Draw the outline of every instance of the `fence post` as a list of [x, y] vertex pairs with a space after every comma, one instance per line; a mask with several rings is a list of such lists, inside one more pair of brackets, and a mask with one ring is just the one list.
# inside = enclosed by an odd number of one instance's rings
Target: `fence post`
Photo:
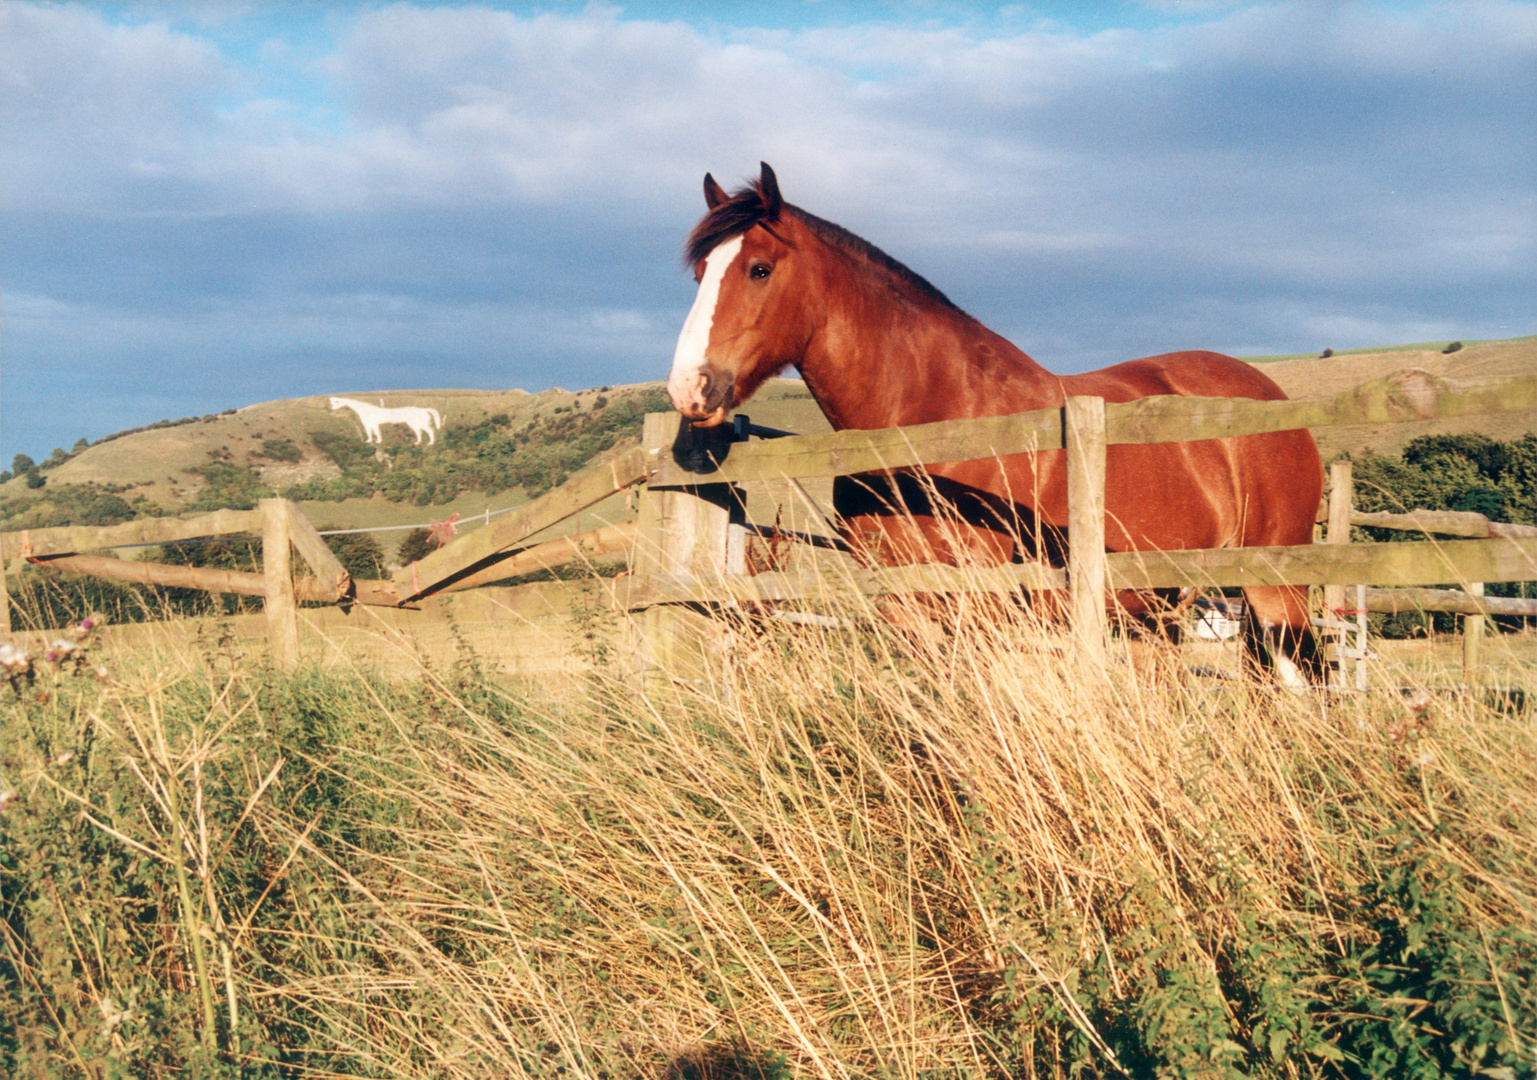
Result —
[[[1482, 663], [1482, 655], [1486, 622], [1486, 616], [1480, 615], [1463, 615], [1463, 683], [1470, 687], [1478, 685], [1482, 680], [1479, 669]], [[1472, 582], [1467, 585], [1467, 592], [1474, 596], [1483, 596], [1485, 592], [1484, 582]]]
[[1106, 637], [1108, 632], [1107, 575], [1105, 553], [1105, 494], [1106, 444], [1105, 407], [1104, 398], [1085, 396], [1067, 397], [1064, 408], [1064, 444], [1066, 451], [1068, 514], [1068, 567], [1069, 609], [1081, 663], [1090, 671], [1103, 669], [1106, 657]]
[[[1350, 544], [1350, 519], [1353, 501], [1353, 463], [1348, 459], [1331, 462], [1328, 520], [1325, 542], [1330, 545]], [[1331, 684], [1339, 690], [1347, 686], [1346, 665], [1347, 633], [1341, 626], [1335, 625], [1326, 629], [1327, 636], [1333, 642], [1335, 651], [1335, 666], [1331, 676]], [[1343, 612], [1346, 604], [1346, 585], [1325, 585], [1324, 590], [1325, 622], [1345, 623]]]
[[0, 632], [9, 634], [12, 630], [11, 607], [6, 578], [6, 574], [8, 569], [3, 544], [0, 544]]
[[289, 510], [286, 500], [274, 498], [260, 500], [263, 515], [262, 558], [264, 585], [264, 607], [270, 647], [274, 663], [284, 672], [291, 672], [298, 663], [297, 606], [293, 583]]
[[[640, 506], [634, 550], [633, 573], [640, 582], [650, 577], [717, 578], [730, 572], [741, 559], [742, 536], [738, 536], [742, 504], [739, 492], [730, 484], [708, 484], [695, 487], [647, 488]], [[642, 611], [635, 622], [638, 634], [631, 667], [642, 691], [649, 690], [675, 679], [694, 681], [711, 676], [726, 636], [712, 618], [686, 605], [656, 604]], [[661, 456], [685, 456], [729, 435], [730, 428], [699, 430], [684, 426], [678, 413], [647, 414], [644, 421], [643, 445]]]

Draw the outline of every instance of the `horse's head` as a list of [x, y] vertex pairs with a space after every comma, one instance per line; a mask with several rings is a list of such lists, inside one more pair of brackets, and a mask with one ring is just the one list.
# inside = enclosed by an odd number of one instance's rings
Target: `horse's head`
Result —
[[762, 163], [760, 180], [728, 196], [708, 173], [703, 180], [708, 212], [688, 237], [684, 255], [700, 286], [681, 333], [667, 385], [674, 407], [701, 426], [719, 425], [731, 409], [745, 402], [766, 378], [799, 361], [811, 334], [811, 308], [817, 291], [809, 288], [806, 242], [810, 235], [793, 214], [787, 214], [771, 167]]
[[330, 409], [334, 411], [345, 407], [345, 403], [342, 398], [333, 396], [329, 399], [330, 405]]

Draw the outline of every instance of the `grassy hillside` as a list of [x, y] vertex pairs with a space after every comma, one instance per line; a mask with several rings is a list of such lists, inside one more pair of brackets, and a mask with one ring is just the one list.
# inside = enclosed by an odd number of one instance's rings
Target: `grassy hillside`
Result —
[[[1403, 369], [1419, 368], [1439, 377], [1455, 379], [1537, 373], [1537, 336], [1510, 340], [1470, 343], [1451, 353], [1443, 352], [1449, 342], [1348, 351], [1326, 358], [1315, 356], [1302, 357], [1250, 358], [1266, 375], [1275, 380], [1291, 398], [1337, 393]], [[1489, 416], [1475, 416], [1390, 425], [1367, 425], [1329, 429], [1316, 433], [1326, 460], [1343, 452], [1370, 450], [1380, 454], [1396, 452], [1420, 436], [1477, 432], [1507, 443], [1537, 429], [1537, 417], [1518, 412]]]
[[[416, 445], [404, 426], [385, 427], [382, 446], [365, 444], [362, 428], [350, 411], [332, 412], [325, 397], [282, 400], [206, 416], [166, 422], [110, 437], [43, 464], [32, 476], [19, 475], [0, 485], [0, 510], [6, 529], [66, 524], [106, 524], [141, 516], [254, 505], [255, 500], [277, 493], [296, 500], [321, 527], [356, 528], [417, 523], [459, 513], [464, 517], [517, 504], [544, 491], [595, 460], [637, 441], [644, 413], [670, 408], [660, 382], [575, 391], [430, 391], [353, 395], [391, 407], [413, 403], [438, 408], [445, 420], [436, 445]], [[766, 423], [809, 431], [828, 428], [800, 382], [776, 379], [754, 401], [751, 413]]]
[[[355, 528], [413, 524], [512, 506], [540, 493], [606, 453], [621, 449], [638, 439], [643, 412], [668, 408], [661, 382], [569, 392], [434, 390], [349, 395], [388, 406], [427, 405], [439, 409], [446, 423], [437, 445], [417, 447], [404, 427], [387, 427], [381, 448], [364, 444], [361, 427], [350, 412], [331, 412], [325, 396], [269, 402], [219, 414], [165, 422], [82, 446], [0, 486], [0, 515], [7, 529], [68, 523], [102, 524], [144, 516], [249, 504], [272, 493], [295, 498], [320, 527]], [[1385, 347], [1330, 356], [1253, 359], [1293, 397], [1335, 392], [1410, 366], [1452, 378], [1537, 371], [1537, 336], [1506, 341], [1471, 343], [1449, 354], [1443, 345]], [[1417, 436], [1476, 431], [1507, 442], [1537, 428], [1531, 416], [1513, 414], [1387, 426], [1334, 429], [1319, 435], [1326, 458], [1345, 451], [1395, 452]], [[808, 434], [829, 428], [801, 382], [774, 379], [745, 410], [759, 422]], [[615, 505], [601, 511], [611, 519], [625, 514]]]

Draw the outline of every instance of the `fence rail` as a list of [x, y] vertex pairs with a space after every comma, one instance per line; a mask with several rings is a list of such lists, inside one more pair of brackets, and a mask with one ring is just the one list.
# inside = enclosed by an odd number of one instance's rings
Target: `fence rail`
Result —
[[[1325, 398], [1278, 401], [1162, 396], [1104, 405], [1106, 445], [1196, 441], [1306, 428], [1362, 424], [1388, 424], [1466, 415], [1537, 410], [1537, 375], [1456, 381], [1436, 379], [1423, 372], [1406, 372]], [[660, 456], [649, 481], [655, 487], [822, 477], [1063, 449], [1065, 425], [1061, 407], [1004, 416], [942, 422], [872, 431], [846, 429], [828, 434], [719, 445], [704, 466]]]

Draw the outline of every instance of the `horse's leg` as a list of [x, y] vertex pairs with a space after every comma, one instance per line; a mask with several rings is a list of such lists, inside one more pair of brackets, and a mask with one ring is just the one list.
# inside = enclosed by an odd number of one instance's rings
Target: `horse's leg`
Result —
[[1322, 679], [1324, 665], [1310, 624], [1306, 589], [1298, 586], [1245, 587], [1246, 609], [1243, 634], [1243, 658], [1246, 671], [1255, 676], [1270, 672], [1287, 689], [1299, 691]]
[[[1007, 562], [1013, 554], [1013, 538], [995, 529], [935, 519], [930, 514], [862, 514], [844, 519], [844, 534], [858, 562], [867, 566], [895, 566], [921, 564], [985, 567]], [[973, 625], [1001, 625], [1006, 614], [1004, 601], [997, 596], [918, 592], [883, 595], [876, 603], [884, 618], [919, 646], [935, 648], [964, 622]]]
[[[912, 516], [893, 513], [852, 514], [841, 518], [842, 532], [858, 564], [868, 567], [890, 567], [937, 561], [937, 554]], [[875, 603], [883, 618], [919, 645], [935, 648], [943, 639], [943, 627], [932, 594], [913, 593], [883, 595]]]
[[1132, 668], [1140, 674], [1150, 676], [1156, 683], [1181, 684], [1185, 676], [1181, 649], [1183, 616], [1197, 595], [1195, 590], [1166, 589], [1149, 592], [1120, 591], [1116, 595], [1112, 612], [1127, 643], [1127, 653]]

